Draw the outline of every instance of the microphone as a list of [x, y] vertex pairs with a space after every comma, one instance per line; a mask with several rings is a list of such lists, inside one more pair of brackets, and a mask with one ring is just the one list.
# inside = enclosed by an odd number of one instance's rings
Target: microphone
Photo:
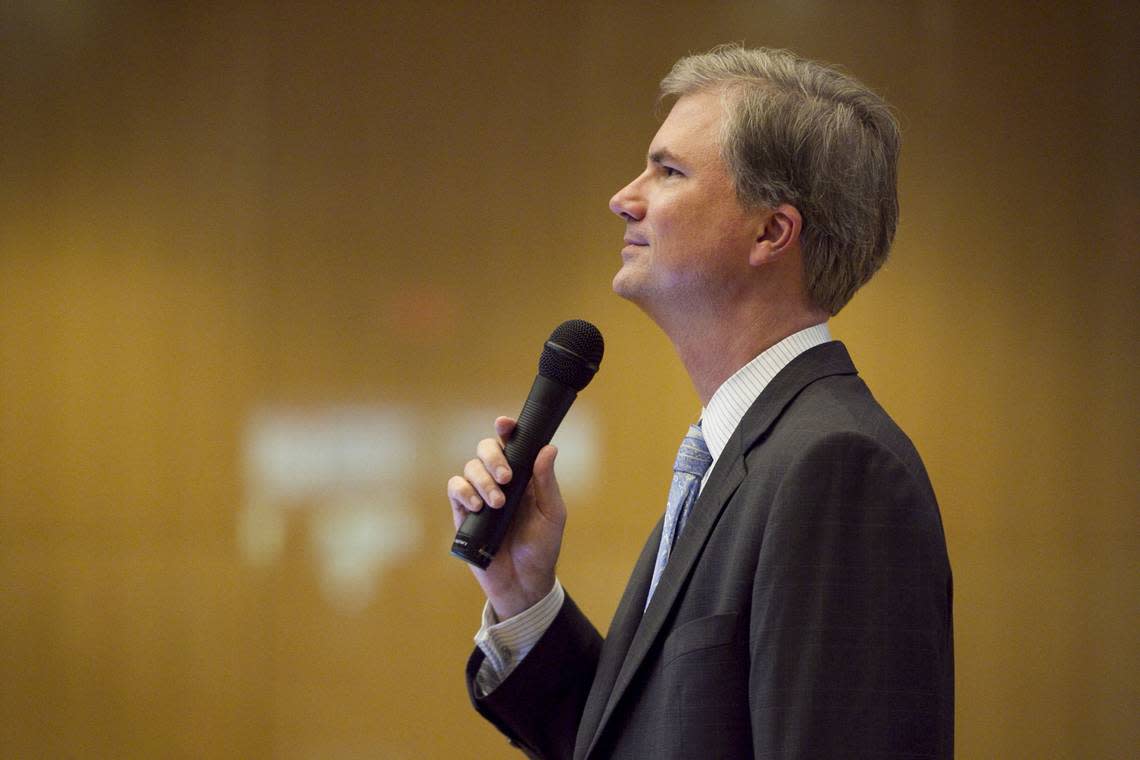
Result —
[[486, 570], [501, 545], [531, 477], [535, 459], [541, 448], [548, 444], [577, 395], [591, 380], [598, 369], [604, 350], [604, 341], [597, 327], [584, 320], [573, 319], [563, 322], [551, 334], [539, 359], [539, 369], [512, 436], [505, 446], [504, 451], [512, 472], [512, 480], [502, 488], [506, 499], [503, 507], [495, 509], [486, 506], [478, 512], [468, 512], [453, 541], [450, 554]]

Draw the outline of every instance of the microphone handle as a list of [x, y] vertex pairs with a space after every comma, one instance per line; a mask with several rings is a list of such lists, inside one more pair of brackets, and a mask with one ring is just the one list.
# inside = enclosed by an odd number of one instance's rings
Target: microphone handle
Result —
[[542, 375], [537, 375], [517, 422], [513, 435], [503, 449], [512, 472], [512, 480], [503, 487], [505, 502], [503, 507], [496, 509], [486, 506], [478, 512], [469, 512], [464, 519], [454, 539], [451, 554], [483, 569], [488, 567], [506, 535], [532, 474], [534, 461], [542, 447], [548, 444], [578, 394], [575, 390]]

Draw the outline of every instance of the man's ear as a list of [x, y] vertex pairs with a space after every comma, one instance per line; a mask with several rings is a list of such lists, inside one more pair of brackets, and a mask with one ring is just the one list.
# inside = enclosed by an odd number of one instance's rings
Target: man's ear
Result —
[[798, 209], [789, 204], [781, 204], [774, 208], [765, 210], [760, 220], [761, 225], [750, 254], [750, 265], [759, 266], [781, 259], [791, 250], [798, 250], [802, 225], [802, 217]]

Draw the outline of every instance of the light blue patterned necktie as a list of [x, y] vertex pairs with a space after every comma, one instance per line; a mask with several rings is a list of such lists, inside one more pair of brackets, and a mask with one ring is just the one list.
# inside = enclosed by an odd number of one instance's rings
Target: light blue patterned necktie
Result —
[[646, 608], [653, 595], [675, 543], [699, 494], [702, 478], [712, 462], [712, 458], [704, 440], [700, 424], [691, 426], [679, 449], [674, 466], [674, 472], [668, 497], [660, 544], [646, 603]]

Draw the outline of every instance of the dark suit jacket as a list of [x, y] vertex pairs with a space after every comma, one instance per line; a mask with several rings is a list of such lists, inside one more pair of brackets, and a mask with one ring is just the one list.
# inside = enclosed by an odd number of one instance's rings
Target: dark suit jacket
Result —
[[660, 533], [660, 523], [642, 552], [604, 641], [569, 597], [552, 626], [511, 675], [487, 697], [477, 697], [471, 684], [483, 657], [477, 648], [468, 663], [468, 681], [475, 707], [530, 756], [556, 758], [951, 758], [953, 741], [953, 676], [951, 576], [939, 512], [925, 469], [912, 444], [872, 397], [841, 343], [831, 342], [804, 352], [776, 376], [747, 413], [720, 456], [678, 540], [649, 607], [643, 612]]

